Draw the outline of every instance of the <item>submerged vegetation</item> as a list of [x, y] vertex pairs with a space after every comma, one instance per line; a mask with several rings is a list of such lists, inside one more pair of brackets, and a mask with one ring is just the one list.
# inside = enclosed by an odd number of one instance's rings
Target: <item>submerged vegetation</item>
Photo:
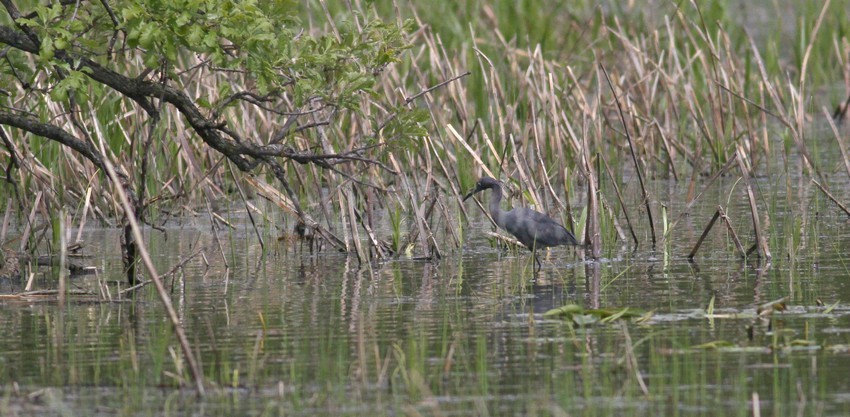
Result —
[[[262, 332], [243, 335], [250, 345], [201, 351], [183, 331], [186, 323], [170, 304], [177, 274], [192, 260], [218, 258], [227, 269], [242, 263], [239, 239], [259, 242], [261, 259], [290, 249], [294, 238], [344, 256], [367, 269], [391, 259], [438, 260], [462, 256], [473, 206], [459, 203], [482, 174], [500, 179], [514, 206], [527, 206], [555, 217], [588, 246], [575, 254], [587, 262], [588, 305], [557, 305], [529, 314], [529, 327], [504, 329], [505, 338], [533, 330], [535, 317], [559, 323], [547, 336], [564, 343], [515, 352], [559, 370], [577, 366], [579, 377], [562, 380], [563, 374], [538, 375], [554, 398], [574, 390], [584, 393], [580, 407], [592, 408], [608, 393], [626, 403], [638, 396], [679, 395], [675, 383], [697, 387], [719, 359], [702, 355], [698, 368], [682, 366], [681, 351], [707, 353], [773, 337], [770, 346], [846, 351], [850, 341], [811, 342], [807, 320], [803, 336], [775, 332], [755, 317], [746, 341], [670, 341], [651, 329], [632, 341], [631, 326], [652, 326], [656, 305], [600, 306], [600, 263], [641, 249], [663, 260], [707, 257], [704, 243], [732, 258], [755, 259], [758, 276], [766, 274], [772, 262], [794, 262], [821, 246], [815, 217], [826, 211], [850, 213], [847, 113], [850, 101], [850, 0], [753, 2], [485, 1], [438, 2], [354, 1], [267, 2], [122, 0], [97, 2], [4, 2], [0, 20], [0, 193], [4, 206], [0, 277], [27, 280], [26, 291], [2, 300], [79, 297], [116, 301], [133, 297], [141, 286], [153, 281], [176, 334], [146, 341], [157, 355], [153, 369], [139, 369], [134, 334], [121, 335], [121, 384], [150, 383], [149, 371], [158, 385], [268, 389], [300, 412], [345, 396], [309, 385], [313, 378], [382, 387], [412, 403], [428, 398], [433, 389], [473, 396], [491, 395], [485, 376], [470, 384], [470, 374], [494, 372], [487, 339], [457, 333], [458, 322], [440, 323], [441, 341], [426, 340], [417, 327], [387, 346], [367, 327], [339, 344], [330, 334], [305, 342], [276, 339], [269, 327], [287, 325], [284, 313], [264, 306], [254, 315]], [[67, 288], [65, 270], [80, 267], [74, 259], [82, 231], [94, 224], [121, 229], [112, 244], [120, 247], [126, 288], [116, 290], [100, 280], [92, 293]], [[163, 275], [147, 255], [152, 234], [199, 212], [210, 224], [213, 241], [188, 251]], [[305, 354], [337, 358], [316, 371], [286, 361], [268, 366], [289, 376], [296, 388], [267, 386], [277, 380], [262, 370], [274, 343]], [[600, 339], [620, 356], [601, 368], [582, 337], [591, 323], [610, 324]], [[58, 285], [32, 292], [32, 273], [39, 264], [52, 265]], [[640, 366], [663, 369], [671, 361], [673, 382], [646, 385]], [[808, 306], [788, 320], [799, 324], [811, 313], [837, 314], [809, 299], [794, 301]], [[247, 212], [251, 233], [234, 237], [233, 210]], [[465, 286], [463, 266], [447, 271], [444, 285]], [[366, 387], [360, 394], [381, 405], [382, 394]], [[525, 291], [524, 282], [495, 290], [499, 294]], [[241, 359], [248, 370], [221, 356], [229, 348]], [[344, 360], [350, 344], [358, 351], [359, 363]], [[626, 266], [601, 290], [633, 272]], [[796, 387], [783, 385], [778, 395], [794, 396]], [[399, 288], [375, 289], [402, 299]], [[566, 357], [580, 357], [581, 365], [560, 362]], [[341, 320], [326, 311], [322, 319]]]

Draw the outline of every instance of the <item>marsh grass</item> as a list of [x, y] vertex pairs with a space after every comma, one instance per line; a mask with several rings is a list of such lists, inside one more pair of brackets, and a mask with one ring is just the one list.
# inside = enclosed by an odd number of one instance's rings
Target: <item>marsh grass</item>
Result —
[[[652, 194], [634, 197], [634, 181], [643, 170], [648, 178], [666, 178], [689, 183], [688, 200], [696, 199], [703, 176], [718, 172], [735, 154], [742, 165], [728, 173], [738, 176], [790, 176], [793, 167], [802, 166], [804, 174], [818, 180], [834, 161], [821, 160], [816, 141], [807, 141], [809, 123], [824, 118], [818, 108], [834, 106], [841, 97], [808, 93], [831, 90], [844, 72], [846, 0], [837, 0], [819, 5], [782, 4], [801, 18], [748, 32], [747, 20], [758, 20], [769, 11], [753, 6], [752, 16], [736, 13], [741, 4], [733, 1], [629, 8], [618, 3], [573, 3], [552, 8], [533, 2], [468, 2], [427, 7], [382, 1], [366, 4], [326, 5], [336, 24], [358, 20], [354, 12], [376, 13], [388, 19], [414, 18], [419, 28], [410, 34], [411, 51], [402, 63], [385, 69], [379, 88], [401, 105], [419, 107], [426, 135], [412, 142], [393, 139], [391, 123], [375, 137], [371, 128], [344, 117], [323, 128], [306, 130], [288, 140], [295, 149], [309, 149], [319, 144], [325, 153], [343, 153], [363, 143], [381, 144], [366, 153], [386, 166], [346, 164], [336, 173], [311, 165], [290, 164], [286, 175], [301, 202], [296, 203], [242, 178], [229, 163], [187, 134], [182, 121], [167, 111], [156, 125], [146, 124], [130, 104], [107, 94], [91, 106], [92, 132], [120, 167], [147, 191], [149, 221], [200, 209], [215, 214], [222, 199], [248, 201], [256, 195], [274, 199], [291, 212], [300, 203], [332, 237], [330, 244], [363, 260], [401, 255], [409, 244], [415, 257], [435, 258], [460, 248], [458, 220], [450, 209], [482, 171], [514, 184], [519, 193], [515, 203], [554, 213], [565, 213], [565, 222], [583, 231], [583, 224], [575, 224], [576, 209], [589, 206], [588, 182], [598, 181], [600, 201], [583, 214], [610, 254], [615, 246], [628, 244], [620, 223], [628, 217], [625, 209], [642, 201], [648, 221], [633, 213], [631, 219], [652, 229], [664, 227], [657, 216], [666, 203]], [[122, 209], [103, 187], [102, 179], [74, 155], [37, 138], [17, 142], [35, 169], [15, 173], [24, 189], [46, 190], [45, 205], [79, 201], [93, 189], [92, 215], [109, 222]], [[776, 243], [770, 224], [772, 199], [751, 188], [747, 179], [742, 190], [750, 199], [753, 223], [741, 229], [755, 233], [760, 256], [769, 258]], [[244, 103], [222, 110], [241, 136], [262, 138], [271, 134], [280, 122]], [[233, 91], [247, 82], [238, 75], [189, 71], [180, 79], [191, 91]], [[376, 121], [394, 120], [395, 110], [377, 107], [365, 96], [362, 110]], [[296, 221], [290, 215], [279, 225], [270, 213], [258, 213], [258, 221], [286, 232]], [[329, 23], [324, 14], [304, 14], [312, 32], [327, 31]], [[392, 233], [386, 234], [377, 213], [391, 211]], [[653, 237], [631, 235], [635, 245], [653, 245]], [[397, 213], [406, 215], [407, 235], [401, 239]], [[626, 136], [633, 136], [634, 166], [630, 166]], [[668, 230], [663, 239], [676, 238], [675, 221]], [[784, 163], [777, 165], [777, 137], [783, 138], [778, 154]], [[184, 67], [193, 67], [194, 58], [184, 55]], [[622, 125], [617, 121], [617, 101], [623, 110]], [[605, 86], [603, 65], [610, 75], [610, 89]], [[603, 171], [602, 156], [616, 169]], [[62, 185], [43, 188], [59, 177]], [[411, 102], [407, 99], [440, 85]], [[622, 192], [610, 193], [612, 180]], [[30, 202], [18, 199], [19, 210]], [[304, 10], [323, 10], [317, 4]]]
[[[215, 234], [199, 256], [223, 258], [227, 267], [266, 270], [268, 257], [290, 252], [293, 244], [277, 237], [294, 233], [298, 203], [326, 234], [326, 247], [347, 252], [345, 278], [332, 288], [335, 301], [320, 308], [309, 304], [329, 290], [312, 280], [304, 300], [291, 300], [286, 311], [270, 298], [258, 310], [263, 329], [232, 344], [215, 344], [216, 329], [203, 325], [212, 345], [200, 347], [200, 366], [224, 404], [238, 403], [240, 390], [283, 386], [267, 403], [307, 414], [314, 409], [393, 405], [411, 414], [473, 409], [483, 415], [505, 410], [548, 416], [561, 412], [606, 415], [648, 409], [657, 414], [688, 414], [673, 403], [749, 416], [753, 387], [769, 388], [776, 416], [794, 412], [791, 399], [824, 397], [825, 381], [802, 374], [819, 370], [810, 356], [781, 350], [795, 341], [775, 332], [765, 344], [779, 349], [771, 354], [691, 348], [694, 337], [646, 328], [589, 328], [549, 322], [534, 311], [523, 325], [510, 320], [495, 329], [467, 334], [457, 331], [474, 318], [458, 305], [434, 325], [396, 328], [352, 310], [363, 286], [370, 261], [396, 257], [435, 260], [469, 250], [469, 222], [479, 207], [459, 204], [461, 196], [485, 172], [503, 180], [514, 205], [530, 206], [561, 219], [578, 236], [598, 239], [598, 251], [577, 256], [613, 258], [636, 248], [660, 246], [665, 258], [686, 256], [710, 217], [682, 221], [693, 206], [718, 207], [713, 243], [727, 254], [780, 259], [791, 266], [828, 252], [846, 260], [841, 247], [822, 244], [823, 229], [816, 214], [848, 202], [846, 189], [829, 190], [831, 176], [850, 174], [844, 147], [846, 126], [830, 126], [830, 141], [837, 141], [842, 158], [829, 158], [833, 144], [817, 137], [817, 126], [830, 121], [824, 111], [847, 97], [835, 85], [847, 84], [849, 1], [781, 3], [794, 12], [751, 31], [749, 22], [770, 11], [740, 14], [741, 3], [729, 0], [704, 6], [698, 2], [630, 8], [623, 2], [570, 2], [553, 8], [539, 2], [433, 2], [426, 6], [385, 1], [327, 4], [335, 24], [356, 19], [355, 13], [373, 11], [386, 19], [413, 18], [410, 53], [379, 76], [379, 89], [399, 106], [419, 109], [411, 122], [426, 133], [412, 140], [397, 140], [392, 121], [376, 134], [374, 126], [325, 113], [334, 123], [286, 138], [293, 148], [339, 154], [367, 145], [363, 154], [383, 164], [342, 163], [336, 172], [290, 161], [285, 174], [299, 201], [278, 189], [270, 171], [250, 178], [188, 133], [184, 120], [168, 112], [152, 127], [130, 103], [107, 94], [90, 106], [92, 136], [120, 169], [146, 190], [148, 223], [160, 226], [183, 216], [203, 216]], [[12, 136], [17, 152], [30, 169], [14, 171], [17, 189], [5, 181], [0, 188], [31, 251], [45, 244], [36, 234], [40, 220], [58, 227], [67, 223], [58, 208], [68, 207], [75, 226], [95, 221], [113, 224], [123, 210], [105, 178], [77, 155], [39, 138]], [[183, 387], [193, 380], [168, 327], [162, 323], [148, 334], [123, 331], [116, 357], [75, 348], [77, 340], [55, 340], [36, 380], [62, 386], [83, 380], [121, 387], [132, 405], [144, 402], [146, 386]], [[505, 278], [474, 288], [498, 299], [520, 297], [528, 291], [530, 260], [512, 262], [493, 257]], [[283, 122], [242, 103], [222, 112], [242, 137], [269, 138]], [[237, 74], [184, 73], [178, 81], [195, 91], [232, 91], [248, 83]], [[639, 280], [647, 271], [602, 272], [576, 266], [574, 279], [615, 285]], [[50, 314], [33, 325], [48, 334], [86, 336], [82, 324]], [[768, 282], [774, 292], [790, 291], [807, 303], [818, 297], [791, 272]], [[391, 263], [385, 296], [402, 298], [413, 284], [397, 263]], [[475, 284], [458, 265], [439, 292], [462, 294]], [[326, 32], [331, 24], [315, 3], [305, 10], [305, 31]], [[362, 96], [362, 110], [377, 125], [392, 119], [396, 112]], [[513, 405], [498, 399], [507, 379], [521, 387], [512, 394], [541, 400]], [[233, 228], [233, 206], [256, 215], [249, 231]], [[270, 331], [321, 322], [326, 324], [317, 335]], [[632, 292], [606, 293], [588, 304], [616, 305]], [[537, 362], [533, 376], [507, 357]], [[71, 380], [53, 380], [59, 359]], [[418, 314], [405, 305], [387, 315]], [[186, 284], [173, 274], [171, 292]], [[460, 403], [440, 402], [441, 396], [454, 396]], [[185, 399], [174, 395], [175, 414]], [[492, 304], [478, 311], [501, 314]], [[508, 338], [528, 343], [498, 345]], [[744, 280], [754, 278], [742, 262]], [[653, 180], [640, 187], [637, 175]], [[673, 306], [675, 283], [666, 302]], [[25, 379], [6, 372], [4, 380]], [[197, 62], [186, 54], [185, 68]], [[142, 68], [141, 57], [127, 64]], [[514, 247], [508, 259], [525, 251]], [[752, 362], [766, 365], [750, 372]], [[730, 373], [729, 361], [741, 364]]]

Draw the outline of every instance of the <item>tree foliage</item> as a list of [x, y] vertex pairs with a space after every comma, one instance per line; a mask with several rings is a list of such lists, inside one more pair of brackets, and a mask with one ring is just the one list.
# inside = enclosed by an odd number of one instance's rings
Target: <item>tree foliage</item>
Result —
[[[0, 19], [0, 124], [9, 168], [42, 161], [26, 159], [31, 148], [43, 138], [63, 144], [93, 163], [90, 169], [103, 170], [103, 158], [119, 164], [111, 155], [137, 155], [147, 159], [153, 137], [163, 139], [186, 132], [229, 159], [244, 172], [266, 165], [288, 190], [283, 168], [287, 161], [314, 163], [326, 169], [341, 161], [369, 161], [357, 147], [333, 150], [354, 158], [337, 160], [292, 146], [286, 141], [295, 133], [342, 121], [360, 126], [363, 139], [380, 132], [365, 132], [365, 125], [372, 129], [393, 128], [399, 135], [417, 134], [418, 116], [388, 102], [382, 105], [392, 113], [382, 123], [360, 109], [367, 100], [386, 101], [375, 91], [376, 77], [407, 48], [404, 35], [409, 25], [388, 24], [354, 10], [344, 22], [329, 22], [329, 32], [316, 31], [299, 20], [300, 1], [161, 0], [61, 1], [47, 4], [1, 0], [5, 13]], [[124, 161], [125, 187], [132, 188], [134, 177], [145, 176], [145, 164], [134, 159]], [[249, 118], [262, 119], [265, 130], [257, 131], [240, 126]], [[179, 122], [163, 127], [160, 122], [165, 114], [179, 114]]]

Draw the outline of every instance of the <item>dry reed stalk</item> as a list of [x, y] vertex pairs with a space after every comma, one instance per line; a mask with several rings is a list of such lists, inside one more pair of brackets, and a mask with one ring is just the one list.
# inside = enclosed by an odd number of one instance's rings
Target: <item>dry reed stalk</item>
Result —
[[[763, 84], [776, 109], [776, 113], [775, 118], [781, 123], [788, 128], [795, 143], [806, 168], [820, 178], [820, 175], [815, 168], [811, 158], [802, 140], [802, 136], [798, 129], [800, 124], [791, 123], [788, 115], [784, 107], [783, 102], [776, 89], [770, 81], [767, 74], [764, 64], [754, 40], [749, 36], [752, 52]], [[795, 100], [803, 100], [799, 96]]]
[[387, 258], [389, 254], [386, 249], [389, 246], [384, 242], [377, 238], [374, 231], [368, 222], [367, 222], [359, 211], [355, 209], [354, 213], [359, 223], [366, 233], [373, 250], [374, 250], [374, 257], [379, 260]]
[[33, 232], [33, 225], [35, 221], [36, 213], [40, 206], [43, 194], [40, 190], [36, 195], [35, 199], [33, 203], [32, 208], [28, 217], [26, 221], [25, 226], [20, 238], [19, 252], [24, 252], [26, 248], [31, 237], [31, 232]]
[[[481, 169], [489, 176], [494, 178], [498, 178], [498, 176], [494, 175], [489, 169], [479, 156], [470, 146], [464, 139], [455, 129], [451, 124], [447, 124], [446, 128], [449, 132], [451, 137], [455, 139], [455, 143], [461, 144], [464, 149], [469, 153]], [[489, 142], [489, 139], [486, 140]]]
[[812, 179], [811, 181], [834, 203], [846, 214], [850, 217], [850, 210], [838, 200], [822, 185], [816, 180]]
[[[245, 181], [254, 188], [259, 195], [284, 210], [291, 213], [296, 213], [295, 204], [290, 198], [279, 191], [274, 187], [268, 184], [256, 177], [246, 176]], [[319, 232], [319, 234], [333, 246], [338, 249], [345, 249], [345, 242], [328, 230], [309, 215], [304, 213], [302, 218], [306, 226]]]
[[101, 279], [101, 275], [95, 270], [96, 281], [98, 288], [101, 301], [107, 301], [112, 302], [111, 293], [108, 286], [105, 281]]
[[493, 156], [498, 164], [499, 169], [497, 175], [490, 174], [491, 177], [499, 179], [505, 168], [505, 162], [507, 157], [507, 153], [509, 149], [513, 149], [516, 144], [512, 141], [504, 141], [503, 151], [500, 155], [497, 151], [494, 144], [489, 135], [486, 131], [482, 129], [482, 133], [481, 137], [484, 141]]
[[[404, 193], [408, 199], [414, 215], [411, 227], [408, 233], [407, 241], [409, 245], [418, 238], [425, 258], [430, 258], [431, 256], [428, 243], [429, 235], [427, 232], [427, 222], [425, 218], [423, 207], [424, 203], [418, 205], [415, 191], [410, 185], [407, 175], [399, 175], [401, 181]], [[393, 154], [388, 154], [392, 166], [396, 172], [405, 172], [402, 168]], [[451, 128], [450, 129], [456, 135], [458, 133]]]
[[[345, 252], [350, 253], [352, 252], [353, 239], [351, 234], [353, 232], [348, 223], [348, 214], [347, 205], [345, 201], [345, 194], [340, 185], [335, 187], [337, 199], [335, 199], [336, 211], [338, 215], [338, 220], [342, 230], [342, 237], [345, 244]], [[358, 255], [358, 262], [362, 261], [359, 257], [359, 252]]]
[[[525, 165], [518, 155], [516, 146], [511, 146], [513, 159], [520, 178], [520, 189], [524, 185], [531, 199], [532, 204], [541, 211], [545, 211], [536, 192], [536, 185], [532, 177], [526, 174], [526, 170], [522, 167]], [[513, 144], [514, 140], [512, 133], [509, 137], [510, 142]]]
[[627, 225], [633, 240], [636, 248], [639, 246], [639, 242], [629, 217], [628, 212], [623, 197], [616, 179], [604, 155], [598, 154], [604, 165], [610, 181], [613, 186]]
[[[556, 153], [556, 160], [561, 161], [566, 161], [564, 150], [562, 145], [564, 140], [564, 133], [562, 127], [558, 122], [559, 118], [558, 116], [559, 112], [557, 105], [558, 101], [558, 96], [555, 89], [555, 78], [553, 73], [549, 72], [547, 75], [548, 101], [549, 106], [545, 109], [548, 113], [549, 121], [553, 124], [552, 128], [553, 134], [549, 135], [550, 141], [550, 149], [554, 149]], [[561, 202], [548, 178], [546, 183], [553, 198], [555, 198], [561, 208], [565, 208], [565, 203]], [[560, 170], [556, 170], [559, 180], [563, 182], [565, 178], [560, 174], [564, 171]], [[538, 153], [541, 160], [538, 162], [542, 164], [542, 155], [538, 145]]]
[[625, 241], [626, 237], [624, 232], [620, 224], [614, 211], [609, 203], [602, 193], [599, 193], [599, 197], [600, 205], [604, 208], [612, 222], [618, 237], [620, 241]]
[[81, 216], [79, 225], [75, 239], [73, 243], [77, 243], [81, 242], [81, 236], [85, 226], [87, 218], [91, 203], [92, 186], [86, 187], [86, 191], [83, 210]]
[[601, 234], [599, 220], [599, 215], [600, 211], [596, 175], [594, 174], [593, 165], [588, 157], [589, 150], [587, 147], [587, 138], [585, 135], [585, 152], [582, 153], [583, 167], [584, 173], [586, 177], [587, 203], [587, 217], [585, 231], [584, 241], [590, 248], [591, 257], [594, 259], [599, 259], [602, 253], [601, 242]]
[[265, 243], [261, 233], [252, 214], [251, 205], [248, 201], [247, 197], [240, 181], [235, 174], [232, 163], [228, 160], [227, 165], [232, 180], [239, 193], [240, 198], [245, 208], [253, 229], [263, 252], [265, 251]]
[[[580, 155], [583, 148], [582, 142], [576, 134], [567, 116], [566, 111], [559, 111], [559, 117], [555, 120], [559, 120], [566, 130], [567, 136], [569, 139], [568, 143], [571, 147], [574, 155]], [[597, 98], [595, 106], [590, 104], [588, 99], [578, 90], [573, 95], [576, 99], [576, 103], [584, 117], [594, 120], [598, 112], [598, 107], [600, 100]], [[567, 67], [565, 72], [574, 86], [580, 85], [578, 80], [570, 67]], [[586, 136], [586, 131], [584, 129], [582, 137]]]
[[12, 199], [8, 197], [6, 207], [3, 218], [2, 228], [0, 228], [0, 243], [5, 242], [6, 239], [7, 229], [10, 222], [10, 218], [12, 213], [11, 207], [12, 203]]
[[[431, 206], [428, 210], [428, 217], [430, 218], [432, 212], [434, 203], [439, 203], [441, 213], [446, 221], [446, 224], [455, 243], [455, 247], [460, 247], [461, 243], [448, 210], [440, 197], [439, 192], [441, 188], [433, 174], [433, 167], [432, 158], [437, 160], [437, 163], [446, 175], [448, 172], [440, 156], [433, 147], [433, 142], [429, 136], [425, 138], [426, 153], [428, 160], [427, 182], [428, 186], [426, 193], [428, 189], [432, 189], [433, 197], [433, 201]], [[449, 186], [459, 202], [461, 198], [461, 193], [457, 186], [456, 181], [448, 181]], [[438, 244], [434, 236], [433, 231], [429, 230], [431, 243], [438, 257], [442, 257]], [[459, 207], [462, 213], [466, 216], [466, 211], [462, 203]], [[453, 178], [448, 176], [446, 178]]]
[[66, 267], [67, 263], [67, 247], [66, 242], [67, 238], [66, 215], [66, 208], [61, 206], [57, 215], [54, 219], [59, 222], [58, 229], [58, 241], [53, 244], [58, 245], [59, 256], [58, 287], [58, 298], [59, 308], [63, 309], [66, 298], [67, 284], [67, 271]]
[[564, 188], [564, 208], [567, 216], [566, 225], [570, 231], [575, 231], [575, 221], [572, 214], [572, 207], [570, 201], [570, 192], [569, 186], [570, 180], [566, 172], [566, 168], [561, 171], [564, 178], [563, 184]]
[[422, 226], [421, 230], [425, 231], [425, 239], [423, 239], [423, 246], [424, 258], [430, 260], [442, 258], [442, 253], [439, 248], [439, 244], [436, 239], [431, 229], [430, 223], [426, 220], [432, 217], [433, 210], [437, 202], [438, 196], [436, 191], [432, 191], [427, 195], [422, 203], [419, 207], [418, 214]]
[[709, 222], [692, 250], [688, 255], [688, 259], [692, 261], [713, 226], [718, 219], [722, 219], [727, 228], [727, 229], [731, 236], [736, 247], [742, 258], [746, 258], [747, 254], [744, 250], [739, 238], [729, 218], [721, 206], [719, 206]]
[[[348, 222], [347, 226], [350, 230], [358, 259], [361, 264], [368, 261], [368, 257], [362, 246], [359, 230], [356, 221], [354, 196], [352, 194], [350, 187], [346, 187], [343, 191], [341, 186], [340, 189], [342, 194], [340, 197], [341, 201], [341, 205], [346, 205], [348, 217]], [[377, 240], [375, 240], [374, 245], [377, 249]]]
[[[35, 277], [35, 273], [31, 272], [31, 268], [28, 267], [25, 269], [28, 273], [29, 271], [28, 276], [27, 282], [24, 288], [25, 291], [31, 291]], [[21, 275], [23, 276], [24, 275], [24, 271], [22, 269]]]
[[[28, 302], [43, 301], [47, 302], [57, 300], [60, 295], [59, 290], [32, 290], [34, 291], [26, 290], [28, 291], [11, 294], [0, 294], [0, 300], [20, 300]], [[88, 291], [77, 289], [68, 289], [68, 295], [83, 296], [88, 296], [97, 295]]]
[[[536, 115], [536, 111], [532, 111], [535, 121], [533, 125], [535, 134], [534, 137], [535, 153], [537, 157], [537, 165], [542, 168], [539, 171], [540, 181], [543, 185], [545, 190], [549, 192], [550, 197], [554, 200], [559, 208], [563, 208], [563, 204], [558, 197], [553, 188], [549, 179], [549, 175], [546, 169], [546, 165], [543, 159], [543, 152], [540, 145], [541, 139], [541, 134], [538, 132], [542, 129], [538, 125], [540, 122]], [[550, 97], [549, 101], [554, 101], [554, 97]], [[558, 131], [557, 127], [554, 131]]]
[[667, 156], [667, 165], [669, 170], [672, 174], [675, 182], [679, 182], [679, 176], [676, 169], [675, 164], [673, 152], [671, 151], [670, 144], [658, 120], [653, 119], [652, 123], [656, 128], [662, 143], [665, 152]]
[[[211, 201], [206, 198], [204, 202], [207, 210], [207, 215], [210, 222], [210, 226], [212, 230], [213, 239], [217, 246], [222, 260], [226, 269], [230, 268], [229, 262], [221, 239], [219, 236], [219, 228], [216, 220], [224, 220], [218, 214], [214, 212]], [[229, 226], [235, 229], [231, 224]], [[131, 284], [135, 282], [132, 280]], [[137, 262], [134, 259], [133, 262]]]
[[[798, 89], [799, 97], [796, 103], [796, 116], [797, 132], [800, 134], [798, 146], [805, 150], [805, 144], [803, 135], [805, 131], [805, 117], [806, 113], [804, 107], [807, 101], [803, 98], [806, 97], [806, 82], [808, 65], [814, 43], [817, 38], [821, 25], [832, 0], [825, 0], [822, 7], [819, 15], [813, 28], [808, 37], [808, 43], [803, 58], [799, 78], [799, 85]], [[820, 177], [819, 172], [816, 172]]]
[[[454, 171], [455, 167], [454, 165], [446, 165], [443, 160], [437, 153], [437, 149], [435, 148], [434, 143], [430, 135], [424, 138], [426, 146], [434, 153], [434, 156], [442, 172], [445, 176], [445, 178], [458, 178], [458, 173]], [[463, 191], [460, 190], [456, 181], [447, 181], [448, 185], [452, 191], [453, 196], [459, 201], [463, 198]], [[465, 215], [466, 213], [462, 205], [460, 205], [462, 213]], [[472, 132], [467, 136], [467, 142]], [[477, 120], [475, 125], [477, 127]], [[474, 132], [474, 125], [473, 130]]]
[[666, 240], [669, 234], [681, 219], [690, 214], [690, 210], [693, 206], [700, 198], [714, 183], [718, 178], [729, 170], [737, 161], [738, 158], [737, 153], [732, 155], [732, 156], [722, 168], [717, 171], [710, 177], [700, 193], [690, 200], [682, 211], [669, 225], [667, 234], [662, 236], [662, 243]]
[[[715, 80], [721, 79], [721, 70], [718, 64], [720, 62], [721, 56], [713, 37], [710, 33], [701, 9], [695, 0], [691, 0], [691, 4], [697, 12], [699, 17], [699, 24], [695, 25], [697, 28], [697, 32], [708, 47], [709, 53], [701, 55], [700, 61], [706, 74], [711, 74]], [[714, 125], [714, 139], [719, 140], [723, 137], [726, 130], [725, 114], [719, 92], [709, 85], [707, 89], [708, 95], [708, 102], [712, 116], [711, 120]], [[710, 140], [712, 135], [707, 135], [705, 140]], [[716, 146], [712, 145], [709, 147], [714, 151]], [[720, 160], [719, 156], [715, 154], [716, 160]]]
[[756, 237], [756, 241], [759, 249], [759, 255], [768, 260], [772, 258], [765, 233], [761, 228], [758, 210], [755, 196], [750, 175], [750, 167], [743, 152], [740, 145], [738, 145], [737, 152], [737, 160], [743, 179], [749, 203], [753, 226]]
[[625, 135], [628, 141], [629, 147], [636, 173], [638, 177], [639, 183], [642, 193], [643, 200], [647, 213], [652, 239], [652, 248], [656, 248], [656, 235], [651, 208], [650, 200], [645, 185], [642, 172], [637, 157], [635, 148], [622, 108], [621, 104], [607, 71], [601, 63], [599, 66], [604, 75], [615, 101], [624, 130]]
[[518, 248], [524, 248], [525, 246], [513, 237], [502, 234], [497, 231], [485, 231], [484, 234], [497, 240], [506, 245], [501, 247]]
[[143, 237], [135, 216], [132, 211], [132, 206], [108, 157], [104, 159], [104, 164], [107, 169], [107, 173], [112, 183], [114, 191], [127, 215], [128, 222], [135, 240], [135, 244], [143, 263], [155, 285], [158, 294], [168, 315], [182, 350], [184, 357], [188, 363], [199, 396], [205, 396], [203, 372], [196, 361], [190, 345], [176, 312], [173, 307], [168, 293], [158, 275], [144, 243]]
[[850, 154], [848, 154], [847, 148], [832, 117], [829, 117], [826, 107], [823, 107], [822, 110], [825, 117], [829, 124], [834, 135], [835, 140], [838, 144], [839, 148], [846, 171], [850, 178]]
[[459, 234], [455, 227], [455, 223], [452, 219], [451, 215], [444, 200], [438, 196], [437, 203], [443, 216], [445, 223], [445, 227], [447, 230], [449, 235], [452, 238], [456, 248], [460, 248], [462, 244]]
[[634, 377], [638, 384], [646, 399], [650, 396], [650, 393], [642, 375], [641, 376], [639, 361], [636, 354], [630, 335], [628, 331], [628, 327], [625, 322], [621, 322], [620, 326], [624, 337], [625, 345], [625, 352], [627, 368], [628, 368], [634, 373]]
[[735, 231], [730, 219], [722, 207], [718, 206], [718, 211], [728, 230], [732, 238], [734, 243], [742, 258], [746, 258], [749, 253], [745, 253], [743, 247], [739, 238]]
[[850, 94], [844, 103], [837, 106], [832, 115], [831, 119], [839, 123], [841, 123], [845, 120], [848, 113], [848, 109], [850, 109]]

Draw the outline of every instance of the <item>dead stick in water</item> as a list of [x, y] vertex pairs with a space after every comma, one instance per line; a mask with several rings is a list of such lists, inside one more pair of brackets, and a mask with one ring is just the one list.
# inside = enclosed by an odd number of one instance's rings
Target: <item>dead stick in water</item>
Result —
[[768, 260], [772, 258], [764, 232], [761, 228], [758, 210], [751, 180], [749, 173], [750, 168], [744, 156], [744, 151], [739, 144], [737, 151], [737, 159], [744, 181], [751, 213], [753, 226], [759, 250], [759, 256], [762, 256]]
[[690, 210], [693, 206], [700, 198], [713, 184], [716, 180], [718, 178], [729, 170], [737, 160], [737, 154], [734, 154], [721, 169], [716, 172], [707, 180], [705, 185], [700, 193], [689, 202], [678, 216], [669, 224], [667, 233], [662, 236], [662, 242], [666, 239], [670, 232], [678, 223], [682, 219], [690, 213]]
[[698, 240], [696, 244], [688, 256], [688, 260], [693, 260], [697, 251], [698, 251], [702, 244], [704, 240], [707, 236], [716, 221], [720, 216], [720, 210], [718, 209], [714, 214]]
[[646, 209], [650, 227], [652, 239], [653, 251], [656, 246], [656, 235], [651, 208], [641, 169], [637, 159], [635, 148], [619, 99], [615, 91], [607, 71], [600, 62], [600, 67], [612, 92], [628, 142], [630, 151], [638, 178], [641, 189], [644, 202]]
[[734, 243], [742, 258], [746, 258], [747, 254], [744, 250], [740, 240], [728, 216], [725, 212], [722, 207], [718, 206], [718, 211], [722, 220], [723, 220], [732, 238]]
[[812, 181], [823, 193], [843, 211], [850, 217], [850, 210], [840, 202], [824, 187], [816, 180], [812, 179]]
[[[833, 118], [830, 118], [825, 107], [822, 110], [828, 122], [833, 133], [840, 150], [848, 176], [850, 176], [850, 156], [848, 156], [848, 152]], [[850, 103], [850, 97], [848, 97], [848, 103]]]
[[639, 242], [630, 220], [622, 195], [622, 194], [611, 169], [605, 157], [601, 154], [599, 154], [602, 160], [615, 191], [615, 193], [622, 209], [624, 217], [632, 237], [635, 243], [636, 247], [639, 245]]

